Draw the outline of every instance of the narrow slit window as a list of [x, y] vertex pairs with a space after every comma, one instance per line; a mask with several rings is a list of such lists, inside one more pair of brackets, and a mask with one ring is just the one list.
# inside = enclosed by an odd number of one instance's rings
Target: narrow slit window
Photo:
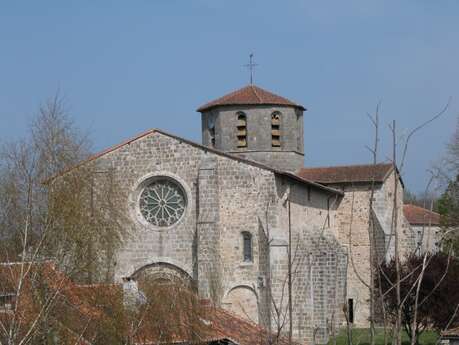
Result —
[[243, 148], [247, 147], [247, 119], [245, 113], [241, 112], [237, 112], [237, 147], [239, 148]]
[[243, 243], [243, 258], [244, 262], [251, 262], [253, 261], [252, 248], [252, 235], [248, 232], [244, 232], [242, 233]]
[[211, 147], [215, 147], [215, 122], [216, 118], [215, 118], [214, 114], [209, 114], [207, 117], [207, 124], [210, 141]]
[[354, 323], [354, 300], [352, 299], [348, 299], [348, 322], [350, 323]]
[[210, 130], [209, 128], [209, 133], [211, 145], [211, 147], [215, 147], [215, 128], [211, 128]]
[[279, 147], [281, 146], [280, 141], [280, 120], [281, 114], [278, 112], [274, 112], [271, 116], [271, 125], [272, 143], [272, 147]]

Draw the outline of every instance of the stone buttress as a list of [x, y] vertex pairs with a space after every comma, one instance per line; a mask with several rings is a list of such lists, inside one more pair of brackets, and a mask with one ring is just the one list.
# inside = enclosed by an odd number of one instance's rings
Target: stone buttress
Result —
[[219, 250], [220, 236], [218, 224], [219, 218], [218, 185], [217, 166], [217, 162], [216, 158], [210, 155], [205, 155], [201, 161], [199, 169], [197, 188], [197, 221], [196, 225], [197, 229], [197, 259], [198, 287], [199, 295], [203, 298], [211, 299], [218, 303], [221, 298], [221, 282], [222, 276], [221, 260]]

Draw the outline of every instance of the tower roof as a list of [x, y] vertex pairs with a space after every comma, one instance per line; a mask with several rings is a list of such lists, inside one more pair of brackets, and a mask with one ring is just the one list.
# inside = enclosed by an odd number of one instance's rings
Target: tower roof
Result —
[[302, 110], [307, 110], [301, 105], [293, 102], [283, 97], [277, 95], [252, 84], [229, 93], [202, 106], [197, 109], [198, 112], [203, 112], [217, 106], [242, 105], [273, 105], [290, 106], [298, 108]]

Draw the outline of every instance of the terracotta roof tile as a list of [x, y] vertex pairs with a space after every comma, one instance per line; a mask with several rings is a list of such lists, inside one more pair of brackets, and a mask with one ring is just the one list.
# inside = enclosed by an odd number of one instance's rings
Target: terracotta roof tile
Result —
[[[233, 341], [240, 345], [264, 344], [273, 343], [274, 335], [268, 332], [260, 326], [254, 323], [241, 318], [223, 309], [213, 307], [212, 309], [208, 309], [211, 313], [212, 327], [225, 338]], [[280, 336], [276, 342], [279, 345], [288, 345], [289, 342], [288, 338]], [[298, 344], [294, 342], [293, 345]]]
[[297, 175], [305, 179], [323, 184], [346, 183], [369, 182], [373, 181], [378, 182], [383, 182], [392, 170], [392, 164], [381, 163], [374, 165], [360, 165], [338, 166], [327, 167], [307, 168], [301, 168], [297, 173]]
[[202, 112], [217, 106], [238, 105], [271, 105], [292, 106], [303, 110], [307, 110], [301, 105], [293, 102], [285, 98], [272, 93], [254, 85], [249, 85], [221, 97], [206, 104], [197, 109], [198, 112]]
[[[239, 345], [262, 345], [270, 342], [275, 336], [262, 327], [214, 305], [206, 299], [198, 300], [198, 296], [187, 290], [179, 290], [170, 291], [166, 288], [167, 293], [173, 294], [176, 308], [166, 308], [159, 311], [164, 322], [156, 324], [145, 320], [142, 327], [137, 330], [135, 336], [136, 344], [161, 344], [206, 343], [223, 340], [229, 340]], [[101, 284], [98, 285], [79, 287], [83, 290], [92, 290], [90, 291], [82, 291], [82, 299], [93, 303], [102, 309], [111, 310], [106, 307], [117, 301], [112, 297], [114, 290], [116, 296], [122, 288], [118, 285], [109, 285]], [[279, 337], [276, 342], [280, 345], [289, 345], [287, 337]], [[158, 291], [159, 285], [156, 289], [157, 297], [165, 297], [164, 302], [169, 299]], [[93, 302], [92, 295], [98, 296]], [[166, 323], [169, 327], [163, 327]]]
[[[0, 294], [13, 294], [12, 304], [16, 306], [8, 312], [14, 313], [16, 320], [25, 325], [30, 325], [40, 313], [40, 304], [35, 295], [40, 290], [40, 296], [48, 301], [54, 301], [50, 305], [47, 320], [50, 324], [58, 324], [60, 330], [70, 334], [78, 333], [82, 336], [69, 342], [63, 340], [62, 344], [87, 344], [83, 339], [91, 333], [95, 333], [94, 329], [84, 327], [88, 320], [98, 320], [105, 317], [104, 312], [99, 308], [81, 299], [75, 290], [76, 286], [66, 275], [56, 269], [53, 262], [49, 261], [42, 262], [30, 262], [0, 263]], [[4, 312], [0, 314], [0, 322], [10, 327], [15, 325], [9, 322], [16, 322]], [[20, 295], [15, 294], [19, 281], [23, 281]], [[28, 329], [26, 327], [21, 327], [21, 332]]]
[[438, 226], [440, 223], [440, 214], [418, 206], [410, 204], [406, 204], [403, 208], [404, 215], [408, 222], [412, 225], [427, 225]]
[[[228, 340], [239, 345], [264, 345], [276, 337], [261, 326], [215, 306], [206, 300], [198, 300], [198, 296], [191, 291], [185, 290], [176, 295], [178, 290], [169, 291], [171, 287], [167, 287], [162, 290], [173, 295], [175, 308], [166, 307], [160, 310], [162, 322], [156, 322], [155, 317], [151, 320], [143, 319], [142, 325], [131, 334], [127, 314], [123, 314], [123, 290], [121, 284], [104, 284], [78, 285], [57, 269], [51, 261], [37, 263], [26, 263], [24, 269], [28, 272], [18, 310], [20, 321], [25, 324], [33, 321], [38, 312], [32, 296], [34, 287], [39, 280], [45, 282], [51, 293], [57, 292], [48, 321], [59, 320], [60, 330], [65, 333], [65, 340], [62, 344], [89, 345], [93, 339], [103, 334], [110, 335], [131, 335], [137, 344], [200, 344]], [[5, 293], [14, 292], [21, 271], [21, 263], [0, 263], [0, 292]], [[7, 324], [12, 317], [11, 313], [0, 313], [0, 322]], [[280, 345], [289, 345], [288, 338], [280, 337], [275, 341]], [[161, 286], [155, 287], [156, 297], [165, 297], [160, 292]], [[167, 324], [169, 328], [163, 328]], [[147, 308], [158, 306], [154, 305]]]

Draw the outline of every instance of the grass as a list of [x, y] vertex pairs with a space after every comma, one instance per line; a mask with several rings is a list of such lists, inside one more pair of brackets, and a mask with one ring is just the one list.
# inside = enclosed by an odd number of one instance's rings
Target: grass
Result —
[[[369, 345], [370, 343], [369, 329], [355, 328], [352, 332], [352, 339], [354, 345]], [[435, 345], [438, 338], [438, 333], [431, 331], [426, 331], [421, 334], [420, 339], [420, 345]], [[336, 343], [338, 345], [347, 345], [348, 342], [347, 338], [346, 329], [341, 329], [337, 336]], [[377, 328], [376, 330], [375, 345], [384, 345], [384, 333], [382, 328]], [[410, 345], [410, 340], [406, 332], [402, 332], [402, 345]], [[334, 344], [330, 340], [329, 345]], [[391, 345], [391, 341], [388, 341], [388, 345]]]

